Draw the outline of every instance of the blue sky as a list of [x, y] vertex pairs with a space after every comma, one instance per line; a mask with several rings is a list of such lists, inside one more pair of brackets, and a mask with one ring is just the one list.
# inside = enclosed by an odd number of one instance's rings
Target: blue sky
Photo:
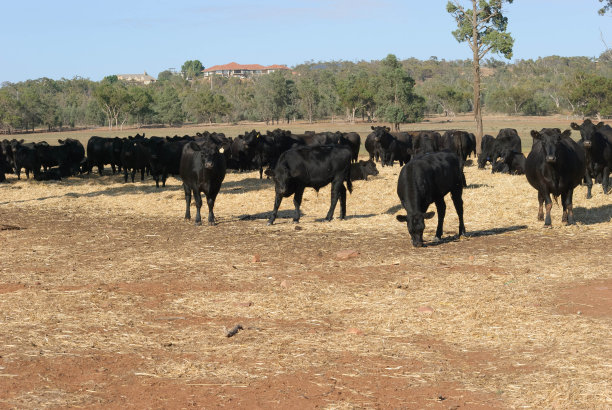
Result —
[[[412, 57], [423, 59], [435, 56], [449, 60], [471, 58], [467, 44], [458, 44], [451, 34], [456, 25], [445, 9], [446, 0], [283, 0], [152, 1], [110, 0], [96, 2], [84, 1], [7, 1], [0, 4], [2, 49], [0, 53], [0, 82], [14, 82], [43, 77], [58, 78], [86, 77], [96, 81], [110, 74], [147, 72], [154, 76], [168, 68], [179, 69], [186, 60], [199, 59], [206, 67], [235, 61], [242, 64], [284, 64], [292, 66], [308, 61], [350, 60], [379, 60], [391, 52], [401, 59]], [[605, 50], [601, 37], [612, 47], [612, 16], [600, 16], [596, 13], [601, 4], [596, 0], [516, 0], [506, 7], [510, 31], [515, 38], [514, 59], [526, 59], [552, 55], [596, 57]]]

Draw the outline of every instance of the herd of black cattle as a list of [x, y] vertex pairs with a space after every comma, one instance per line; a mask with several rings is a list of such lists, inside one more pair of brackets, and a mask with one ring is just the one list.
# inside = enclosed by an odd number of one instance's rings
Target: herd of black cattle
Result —
[[[209, 211], [208, 222], [214, 224], [213, 206], [228, 168], [242, 171], [258, 169], [261, 180], [264, 173], [275, 181], [275, 202], [268, 224], [274, 223], [282, 198], [293, 195], [295, 210], [294, 222], [299, 222], [303, 191], [308, 186], [317, 190], [331, 183], [331, 204], [325, 220], [331, 220], [338, 200], [340, 200], [340, 219], [346, 217], [346, 190], [352, 191], [352, 181], [378, 174], [375, 161], [384, 166], [393, 166], [396, 159], [402, 167], [396, 191], [407, 214], [396, 218], [406, 223], [414, 246], [423, 246], [424, 220], [434, 216], [434, 212], [426, 212], [430, 204], [435, 204], [438, 215], [436, 241], [441, 239], [446, 206], [443, 198], [450, 193], [459, 218], [459, 235], [464, 234], [462, 190], [467, 185], [463, 169], [470, 154], [476, 154], [476, 140], [472, 133], [451, 129], [441, 134], [436, 131], [391, 132], [388, 127], [374, 126], [363, 143], [370, 156], [369, 161], [357, 160], [362, 138], [356, 133], [331, 132], [295, 134], [279, 129], [261, 134], [254, 130], [232, 139], [220, 133], [199, 133], [195, 136], [155, 137], [147, 138], [143, 135], [125, 138], [90, 137], [86, 149], [79, 141], [72, 139], [58, 140], [60, 145], [3, 140], [0, 145], [0, 183], [6, 180], [5, 173], [15, 173], [19, 180], [22, 168], [37, 180], [59, 180], [63, 177], [92, 172], [95, 166], [101, 176], [105, 165], [110, 165], [113, 174], [123, 171], [124, 181], [133, 180], [137, 171], [143, 181], [145, 172], [151, 174], [158, 188], [160, 179], [163, 187], [169, 174], [182, 178], [186, 202], [185, 218], [190, 219], [191, 197], [193, 193], [197, 212], [195, 222], [201, 224], [202, 191], [206, 198]], [[610, 168], [612, 164], [612, 127], [586, 120], [580, 125], [572, 123], [571, 128], [580, 131], [581, 138], [577, 143], [570, 137], [571, 131], [549, 128], [531, 132], [533, 146], [527, 158], [522, 154], [521, 141], [516, 129], [501, 129], [496, 137], [485, 135], [481, 143], [481, 154], [477, 157], [478, 168], [484, 168], [489, 161], [494, 172], [526, 175], [528, 181], [538, 192], [539, 209], [537, 218], [550, 227], [551, 196], [561, 196], [563, 211], [562, 221], [573, 225], [572, 197], [574, 188], [584, 181], [588, 188], [587, 198], [591, 197], [592, 180], [601, 181], [604, 193], [608, 193]]]

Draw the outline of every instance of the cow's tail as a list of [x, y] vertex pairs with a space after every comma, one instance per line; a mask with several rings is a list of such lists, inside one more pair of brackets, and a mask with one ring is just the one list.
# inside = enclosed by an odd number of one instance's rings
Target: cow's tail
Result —
[[346, 183], [348, 191], [352, 194], [352, 184], [350, 176], [350, 166], [347, 173], [346, 171]]

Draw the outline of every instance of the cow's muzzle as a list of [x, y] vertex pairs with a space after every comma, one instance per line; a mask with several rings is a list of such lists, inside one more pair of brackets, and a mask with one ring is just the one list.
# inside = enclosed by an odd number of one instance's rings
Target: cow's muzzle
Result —
[[556, 163], [556, 157], [554, 156], [549, 155], [547, 156], [546, 157], [546, 162], [549, 163], [553, 164]]

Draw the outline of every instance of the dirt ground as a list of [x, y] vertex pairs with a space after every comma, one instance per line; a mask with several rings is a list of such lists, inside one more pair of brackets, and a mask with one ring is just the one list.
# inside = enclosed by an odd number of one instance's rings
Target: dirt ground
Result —
[[[466, 238], [457, 239], [458, 221], [449, 197], [443, 242], [432, 243], [436, 223], [427, 222], [424, 249], [413, 249], [405, 224], [395, 221], [401, 211], [395, 190], [400, 167], [394, 166], [369, 181], [357, 181], [347, 201], [348, 219], [322, 222], [329, 205], [329, 189], [305, 192], [301, 224], [292, 224], [293, 203], [286, 198], [274, 227], [265, 223], [273, 204], [273, 182], [257, 179], [257, 173], [228, 173], [215, 206], [218, 225], [197, 227], [183, 220], [184, 196], [179, 181], [171, 178], [166, 189], [156, 189], [152, 181], [123, 184], [120, 176], [83, 176], [59, 182], [9, 181], [0, 190], [0, 408], [86, 407], [195, 408], [222, 406], [248, 408], [559, 408], [612, 408], [612, 278], [610, 274], [612, 199], [595, 186], [592, 200], [585, 200], [586, 188], [578, 187], [573, 197], [577, 226], [562, 226], [560, 206], [553, 206], [553, 229], [545, 229], [537, 219], [537, 195], [522, 176], [494, 175], [471, 166], [465, 169], [469, 187], [464, 191]], [[243, 327], [233, 337], [225, 336], [236, 324]]]

